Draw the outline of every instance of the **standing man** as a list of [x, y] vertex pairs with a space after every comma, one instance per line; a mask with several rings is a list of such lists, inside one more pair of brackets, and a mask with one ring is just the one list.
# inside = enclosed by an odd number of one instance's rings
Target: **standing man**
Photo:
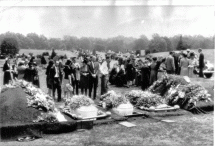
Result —
[[50, 77], [52, 80], [52, 86], [53, 94], [53, 98], [55, 98], [55, 92], [57, 88], [58, 97], [58, 100], [56, 101], [60, 102], [61, 100], [61, 90], [62, 76], [63, 76], [62, 73], [61, 69], [59, 65], [59, 61], [56, 61], [52, 68], [50, 70]]
[[179, 57], [178, 53], [174, 52], [173, 51], [173, 55], [175, 67], [175, 74], [179, 75]]
[[109, 76], [110, 64], [110, 57], [108, 56], [106, 56], [106, 59], [102, 64], [100, 68], [101, 76], [101, 95], [105, 94], [106, 92], [107, 94], [108, 88], [108, 84], [107, 86], [109, 77], [108, 74]]
[[166, 60], [166, 65], [167, 73], [170, 74], [174, 74], [175, 72], [175, 65], [173, 56], [173, 52], [170, 52], [169, 55]]
[[200, 49], [202, 48], [198, 49], [199, 55], [199, 77], [204, 77], [203, 71], [204, 65], [204, 54], [202, 53], [202, 49]]
[[91, 56], [90, 59], [91, 60], [88, 65], [89, 67], [89, 96], [91, 99], [91, 95], [92, 89], [94, 89], [93, 92], [93, 99], [96, 99], [96, 94], [98, 83], [99, 66], [99, 64], [100, 63], [96, 62], [96, 58], [95, 56]]

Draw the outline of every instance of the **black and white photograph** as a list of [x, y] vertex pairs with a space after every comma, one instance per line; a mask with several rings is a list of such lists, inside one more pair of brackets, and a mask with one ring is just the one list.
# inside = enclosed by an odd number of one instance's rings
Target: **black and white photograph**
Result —
[[187, 146], [214, 145], [214, 70], [215, 12], [213, 0], [105, 0], [45, 0], [41, 1], [21, 0], [0, 0], [0, 145], [23, 146], [43, 145], [106, 146], [112, 145], [123, 146]]

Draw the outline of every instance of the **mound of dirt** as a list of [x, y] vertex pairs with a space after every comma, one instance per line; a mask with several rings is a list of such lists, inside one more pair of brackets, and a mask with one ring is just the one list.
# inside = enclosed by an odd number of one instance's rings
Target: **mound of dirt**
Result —
[[0, 124], [2, 125], [21, 124], [27, 123], [31, 123], [40, 115], [40, 111], [31, 107], [27, 107], [27, 102], [26, 93], [20, 88], [16, 88], [12, 89], [9, 89], [2, 93], [0, 93]]

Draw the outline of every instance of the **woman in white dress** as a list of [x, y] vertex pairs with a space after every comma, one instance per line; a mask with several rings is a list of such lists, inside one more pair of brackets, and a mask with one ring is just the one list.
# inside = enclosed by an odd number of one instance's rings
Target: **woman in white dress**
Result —
[[190, 78], [194, 78], [197, 76], [193, 73], [195, 68], [196, 66], [197, 68], [197, 61], [195, 57], [195, 55], [192, 51], [190, 54], [189, 64], [188, 69], [188, 75]]
[[163, 58], [161, 61], [161, 63], [159, 67], [158, 72], [157, 78], [159, 79], [163, 77], [166, 73], [166, 65], [165, 64], [166, 58]]

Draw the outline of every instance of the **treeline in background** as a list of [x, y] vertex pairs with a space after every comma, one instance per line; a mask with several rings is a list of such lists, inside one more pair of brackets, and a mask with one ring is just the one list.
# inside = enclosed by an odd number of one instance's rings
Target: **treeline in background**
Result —
[[19, 49], [40, 49], [71, 50], [89, 50], [104, 51], [111, 50], [117, 52], [123, 52], [141, 50], [145, 50], [151, 53], [159, 52], [163, 52], [167, 51], [176, 50], [195, 49], [199, 48], [206, 49], [214, 49], [214, 36], [209, 37], [205, 37], [201, 35], [189, 36], [176, 35], [172, 37], [161, 36], [158, 34], [153, 34], [152, 39], [148, 39], [145, 35], [142, 35], [138, 38], [119, 36], [111, 38], [106, 39], [87, 37], [78, 38], [74, 36], [64, 36], [63, 39], [56, 38], [52, 38], [48, 39], [43, 35], [39, 35], [35, 33], [30, 33], [25, 36], [24, 34], [9, 32], [4, 33], [0, 35], [0, 45], [6, 40], [7, 41], [12, 39], [12, 42], [16, 44]]

